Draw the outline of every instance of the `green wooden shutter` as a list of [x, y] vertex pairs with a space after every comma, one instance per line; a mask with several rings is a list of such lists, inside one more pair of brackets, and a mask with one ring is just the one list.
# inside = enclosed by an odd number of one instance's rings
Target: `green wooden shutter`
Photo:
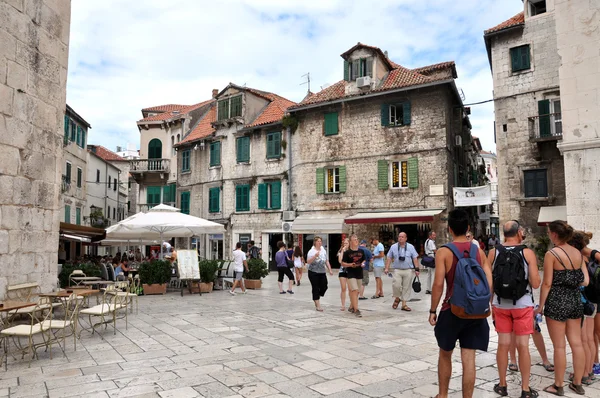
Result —
[[281, 207], [281, 181], [275, 181], [270, 184], [271, 186], [271, 209], [280, 209]]
[[249, 185], [236, 185], [236, 211], [249, 211]]
[[242, 96], [240, 95], [235, 97], [231, 98], [231, 108], [230, 117], [242, 116]]
[[181, 210], [181, 213], [185, 214], [189, 214], [190, 212], [190, 193], [191, 192], [187, 191], [185, 192], [181, 192], [181, 202], [180, 206]]
[[529, 45], [525, 45], [525, 46], [520, 47], [521, 67], [522, 70], [525, 70], [530, 69], [530, 49]]
[[64, 118], [64, 130], [65, 136], [67, 136], [68, 138], [69, 132], [69, 123], [70, 119], [69, 118], [65, 113]]
[[71, 183], [72, 174], [71, 171], [71, 163], [66, 163], [66, 175], [67, 183]]
[[216, 141], [218, 142], [212, 142], [210, 145], [210, 166], [216, 166], [220, 165], [221, 161], [221, 154], [220, 141]]
[[316, 193], [319, 194], [324, 194], [325, 192], [325, 172], [324, 168], [317, 168], [316, 171]]
[[147, 187], [147, 199], [146, 203], [151, 206], [153, 206], [161, 203], [161, 187], [160, 187], [151, 186]]
[[82, 187], [82, 169], [78, 168], [77, 171], [77, 187], [80, 188]]
[[218, 120], [224, 120], [229, 118], [229, 100], [227, 99], [225, 100], [220, 100], [218, 103]]
[[372, 77], [373, 77], [373, 61], [374, 61], [373, 57], [370, 57], [366, 58], [366, 75]]
[[389, 164], [387, 160], [378, 160], [378, 188], [381, 189], [385, 190], [389, 188]]
[[548, 197], [547, 178], [547, 171], [544, 169], [540, 169], [535, 172], [535, 197]]
[[340, 166], [338, 167], [339, 171], [339, 192], [341, 193], [345, 193], [346, 191], [346, 167], [344, 166]]
[[389, 105], [387, 104], [381, 104], [381, 125], [384, 126], [388, 126], [389, 124]]
[[324, 122], [325, 128], [324, 135], [327, 136], [333, 135], [337, 135], [339, 131], [339, 127], [338, 114], [337, 112], [332, 112], [330, 113], [325, 113], [324, 118]]
[[81, 147], [85, 149], [86, 147], [86, 131], [83, 127], [81, 130]]
[[249, 155], [250, 147], [250, 138], [248, 137], [241, 137], [237, 139], [237, 162], [240, 163], [245, 162], [249, 162], [250, 158]]
[[281, 132], [275, 132], [267, 134], [267, 158], [277, 158], [281, 157]]
[[414, 157], [408, 159], [408, 168], [409, 184], [409, 188], [418, 188], [419, 184], [418, 177], [418, 158]]
[[81, 208], [76, 208], [76, 223], [77, 225], [81, 225]]
[[535, 179], [536, 175], [535, 171], [525, 171], [524, 174], [524, 191], [525, 197], [534, 197], [535, 195]]
[[81, 127], [78, 125], [77, 124], [76, 131], [76, 144], [79, 146], [81, 146]]
[[70, 205], [65, 205], [65, 223], [71, 223], [70, 210]]
[[550, 108], [550, 100], [542, 100], [538, 102], [539, 129], [540, 137], [547, 137], [551, 135], [551, 131]]
[[220, 189], [219, 187], [209, 188], [209, 212], [211, 213], [215, 213], [220, 211]]
[[267, 209], [267, 205], [268, 199], [267, 195], [268, 191], [268, 188], [266, 183], [260, 183], [262, 184], [258, 184], [258, 208], [261, 209]]
[[356, 60], [352, 61], [352, 69], [351, 80], [356, 80], [360, 75], [360, 70], [361, 60], [359, 59], [354, 59]]
[[520, 66], [520, 60], [521, 62], [520, 54], [520, 50], [517, 46], [517, 48], [512, 48], [510, 49], [511, 61], [511, 68], [514, 73], [514, 71], [518, 71], [521, 69]]
[[148, 145], [148, 158], [151, 159], [158, 159], [162, 158], [162, 142], [158, 139], [155, 138], [150, 141]]
[[350, 81], [350, 65], [348, 61], [346, 60], [344, 60], [344, 80], [346, 81]]
[[410, 125], [411, 123], [411, 105], [410, 101], [409, 101], [402, 103], [403, 113], [403, 125]]
[[76, 125], [71, 119], [70, 123], [71, 135], [70, 140], [74, 142], [76, 139]]

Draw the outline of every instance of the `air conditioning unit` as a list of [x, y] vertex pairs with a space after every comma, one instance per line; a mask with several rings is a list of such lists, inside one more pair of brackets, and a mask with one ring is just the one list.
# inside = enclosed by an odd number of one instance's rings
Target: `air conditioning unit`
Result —
[[292, 227], [293, 223], [291, 222], [282, 222], [282, 231], [285, 233], [291, 233], [292, 231]]
[[462, 146], [462, 137], [459, 135], [455, 137], [455, 146], [459, 147]]
[[286, 221], [293, 221], [295, 218], [295, 211], [283, 211], [283, 220]]
[[357, 87], [359, 88], [370, 87], [371, 83], [371, 77], [369, 76], [363, 76], [365, 77], [361, 77], [357, 78]]

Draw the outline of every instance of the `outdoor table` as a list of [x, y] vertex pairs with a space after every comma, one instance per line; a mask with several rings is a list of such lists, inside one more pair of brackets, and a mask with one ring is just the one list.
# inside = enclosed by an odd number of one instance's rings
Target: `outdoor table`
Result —
[[99, 277], [82, 277], [74, 276], [70, 278], [71, 280], [71, 281], [75, 282], [76, 285], [78, 285], [85, 281], [101, 280], [101, 278]]
[[37, 295], [40, 297], [47, 297], [55, 299], [58, 298], [66, 298], [73, 294], [84, 297], [85, 302], [84, 303], [89, 306], [89, 296], [96, 294], [100, 292], [99, 290], [91, 289], [88, 288], [86, 289], [79, 288], [74, 290], [70, 293], [67, 292], [67, 290], [55, 291], [57, 292], [41, 293]]
[[[34, 302], [27, 302], [12, 300], [8, 300], [0, 302], [1, 307], [0, 308], [0, 312], [7, 314], [11, 311], [33, 306], [37, 304]], [[4, 319], [0, 319], [2, 326], [9, 324], [4, 321]]]

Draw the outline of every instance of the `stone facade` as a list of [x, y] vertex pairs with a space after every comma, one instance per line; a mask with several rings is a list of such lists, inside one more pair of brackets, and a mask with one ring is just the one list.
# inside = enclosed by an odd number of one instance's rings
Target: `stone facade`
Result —
[[486, 177], [491, 187], [491, 194], [492, 202], [491, 211], [487, 211], [486, 218], [488, 223], [485, 230], [481, 231], [485, 234], [489, 234], [493, 233], [497, 236], [499, 236], [499, 210], [498, 187], [498, 174], [497, 159], [496, 154], [482, 150], [481, 155], [485, 163], [486, 173]]
[[4, 297], [7, 285], [29, 282], [39, 282], [43, 291], [51, 290], [56, 284], [58, 241], [62, 208], [59, 199], [63, 166], [63, 127], [66, 102], [66, 86], [70, 24], [70, 1], [35, 0], [26, 2], [21, 0], [0, 0], [0, 151], [2, 158], [0, 169], [0, 184], [2, 188], [0, 195], [0, 261], [3, 265], [0, 275], [0, 297]]
[[591, 246], [597, 249], [600, 245], [600, 182], [600, 85], [600, 1], [553, 0], [556, 4], [556, 29], [558, 52], [561, 62], [559, 70], [563, 115], [563, 141], [559, 146], [565, 158], [565, 170], [567, 185], [567, 221], [576, 228], [593, 232], [594, 236]]
[[[531, 236], [544, 233], [544, 228], [537, 225], [540, 207], [565, 205], [565, 178], [563, 158], [557, 148], [557, 141], [561, 138], [560, 125], [560, 109], [561, 91], [559, 87], [558, 67], [561, 61], [557, 51], [553, 1], [546, 1], [547, 12], [534, 16], [530, 15], [529, 5], [526, 0], [524, 15], [520, 15], [521, 22], [500, 28], [493, 28], [484, 33], [493, 77], [498, 174], [498, 187], [500, 223], [517, 218], [529, 231]], [[527, 55], [529, 66], [519, 70], [513, 63], [512, 54], [519, 46], [528, 46]], [[542, 194], [531, 190], [529, 178], [535, 174], [534, 169], [539, 171], [536, 181], [548, 187]], [[551, 109], [544, 111], [541, 105], [544, 101], [550, 105]], [[542, 128], [540, 123], [547, 123], [547, 127]]]
[[83, 218], [87, 205], [87, 186], [86, 182], [87, 176], [87, 142], [90, 124], [86, 121], [71, 108], [67, 105], [65, 113], [64, 124], [64, 136], [63, 140], [64, 154], [64, 159], [62, 169], [61, 199], [64, 217], [61, 221], [66, 223], [83, 225]]

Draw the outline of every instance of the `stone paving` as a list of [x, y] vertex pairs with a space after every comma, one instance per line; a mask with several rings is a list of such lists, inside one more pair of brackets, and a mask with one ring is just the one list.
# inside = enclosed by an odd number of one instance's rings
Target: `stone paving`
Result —
[[[84, 331], [76, 352], [70, 344], [66, 359], [56, 347], [52, 361], [46, 352], [28, 368], [26, 362], [9, 359], [7, 371], [0, 370], [0, 396], [57, 398], [74, 396], [95, 397], [311, 397], [433, 397], [437, 392], [437, 348], [432, 329], [427, 322], [429, 297], [420, 292], [410, 304], [414, 311], [409, 313], [391, 309], [391, 278], [384, 278], [386, 298], [360, 301], [363, 319], [340, 310], [338, 277], [330, 277], [330, 289], [323, 301], [325, 313], [316, 312], [310, 298], [310, 285], [307, 281], [295, 289], [296, 295], [278, 295], [276, 275], [272, 273], [263, 282], [263, 289], [232, 297], [226, 292], [218, 291], [200, 296], [172, 292], [164, 296], [139, 297], [139, 314], [130, 316], [127, 331], [123, 320], [119, 322], [116, 337], [110, 329], [103, 332], [104, 339]], [[497, 336], [493, 333], [489, 353], [478, 353], [475, 397], [497, 397], [491, 390], [498, 377], [494, 366]], [[540, 366], [532, 366], [532, 386], [539, 389], [552, 383], [551, 375]], [[455, 352], [451, 384], [452, 397], [460, 397], [461, 371], [458, 352]], [[509, 377], [509, 395], [515, 397], [520, 396], [518, 373]], [[600, 382], [586, 388], [587, 397], [600, 397]], [[537, 364], [541, 360], [533, 348], [532, 361]], [[374, 291], [373, 282], [365, 291], [370, 297]]]

